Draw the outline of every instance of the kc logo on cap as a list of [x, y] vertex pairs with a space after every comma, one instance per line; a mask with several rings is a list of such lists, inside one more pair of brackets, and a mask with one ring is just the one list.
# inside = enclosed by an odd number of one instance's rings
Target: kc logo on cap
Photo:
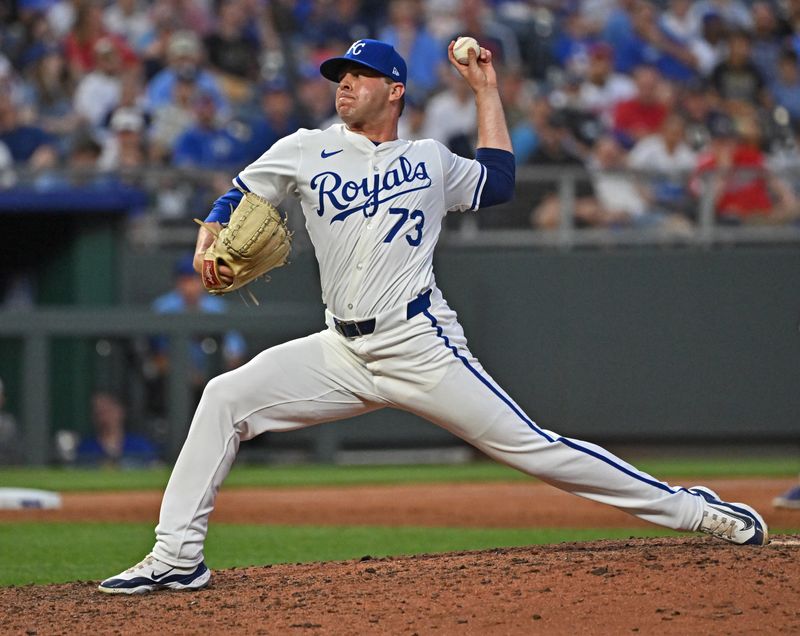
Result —
[[405, 84], [407, 76], [407, 69], [405, 61], [390, 44], [377, 40], [363, 38], [356, 41], [350, 46], [344, 56], [331, 58], [323, 62], [320, 67], [320, 72], [325, 78], [338, 83], [341, 79], [343, 70], [347, 64], [355, 63], [373, 69], [395, 81]]
[[365, 42], [362, 40], [358, 40], [351, 45], [346, 54], [346, 56], [358, 56], [361, 52], [365, 45]]

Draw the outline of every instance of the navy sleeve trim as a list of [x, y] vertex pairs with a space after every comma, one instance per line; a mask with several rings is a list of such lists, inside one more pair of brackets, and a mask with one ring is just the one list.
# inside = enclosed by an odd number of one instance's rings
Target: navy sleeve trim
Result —
[[235, 179], [235, 183], [237, 184], [239, 188], [245, 192], [249, 192], [251, 191], [239, 176], [238, 175]]
[[205, 220], [207, 222], [217, 222], [224, 224], [229, 221], [232, 210], [236, 208], [244, 195], [242, 191], [237, 188], [232, 188], [227, 192], [215, 201], [210, 212]]
[[476, 160], [486, 168], [486, 181], [480, 197], [480, 207], [482, 208], [510, 201], [514, 196], [515, 173], [515, 163], [513, 153], [495, 148], [478, 148], [476, 152]]

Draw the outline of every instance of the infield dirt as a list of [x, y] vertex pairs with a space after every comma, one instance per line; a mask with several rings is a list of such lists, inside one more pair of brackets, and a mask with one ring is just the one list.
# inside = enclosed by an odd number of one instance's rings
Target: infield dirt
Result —
[[[0, 588], [0, 634], [148, 633], [201, 634], [233, 633], [252, 634], [701, 634], [800, 634], [800, 536], [777, 535], [766, 547], [731, 546], [709, 537], [689, 537], [570, 543], [476, 552], [245, 568], [214, 572], [211, 588], [193, 593], [159, 593], [137, 597], [107, 596], [96, 591], [96, 582]], [[628, 515], [566, 495], [541, 484], [464, 484], [460, 485], [295, 489], [223, 490], [213, 521], [296, 523], [301, 510], [305, 523], [392, 523], [408, 525], [521, 527], [546, 526], [637, 527]], [[24, 512], [29, 519], [119, 519], [123, 507], [125, 520], [157, 517], [159, 493], [139, 493], [124, 497], [125, 504], [110, 512], [107, 495], [67, 494], [63, 511]], [[800, 512], [774, 512], [768, 501], [792, 480], [707, 480], [723, 497], [744, 501], [760, 509], [773, 527], [798, 527]], [[243, 512], [247, 500], [253, 509]]]

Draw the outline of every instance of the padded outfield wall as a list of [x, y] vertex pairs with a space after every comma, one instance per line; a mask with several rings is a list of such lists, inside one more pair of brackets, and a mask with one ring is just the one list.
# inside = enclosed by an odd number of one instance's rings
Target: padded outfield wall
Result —
[[[516, 248], [462, 248], [443, 246], [436, 254], [437, 281], [463, 323], [472, 349], [492, 375], [541, 426], [588, 440], [686, 442], [706, 438], [729, 441], [798, 441], [800, 432], [800, 249], [791, 247], [657, 248], [557, 251]], [[321, 426], [320, 430], [275, 436], [275, 444], [311, 439], [324, 458], [337, 446], [370, 445], [385, 440], [391, 444], [438, 443], [450, 436], [406, 414], [383, 411], [350, 422]], [[258, 288], [262, 303], [278, 300], [320, 302], [314, 259], [308, 251], [295, 255], [292, 265], [276, 272], [271, 283]], [[137, 275], [126, 282], [125, 297], [141, 300], [143, 272], [169, 266], [171, 255], [128, 254], [123, 270]], [[250, 344], [259, 346], [258, 335], [251, 335]]]

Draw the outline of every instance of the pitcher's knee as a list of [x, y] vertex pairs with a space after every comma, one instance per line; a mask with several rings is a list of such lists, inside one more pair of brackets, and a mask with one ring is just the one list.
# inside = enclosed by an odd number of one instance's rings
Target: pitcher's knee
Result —
[[208, 408], [219, 410], [230, 411], [235, 403], [236, 399], [235, 397], [236, 393], [235, 388], [224, 374], [214, 378], [209, 381], [203, 391], [198, 410]]

